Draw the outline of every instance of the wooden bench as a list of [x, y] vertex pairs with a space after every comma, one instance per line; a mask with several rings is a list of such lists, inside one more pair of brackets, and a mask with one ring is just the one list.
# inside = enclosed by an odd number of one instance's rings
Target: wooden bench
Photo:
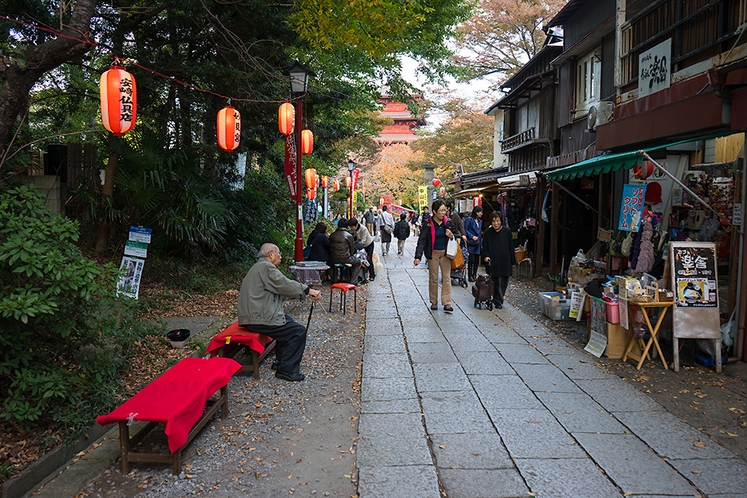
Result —
[[[185, 358], [169, 369], [110, 414], [97, 417], [97, 422], [102, 426], [117, 422], [119, 426], [120, 448], [123, 474], [129, 473], [131, 462], [172, 463], [172, 474], [178, 475], [181, 470], [182, 452], [220, 408], [222, 419], [228, 416], [227, 385], [233, 375], [241, 369], [241, 365], [232, 359], [224, 358]], [[158, 424], [163, 424], [171, 454], [138, 452], [134, 450]], [[129, 428], [134, 421], [149, 422], [130, 438]], [[217, 391], [221, 391], [217, 398], [212, 397]]]
[[252, 360], [251, 365], [242, 365], [241, 373], [252, 373], [254, 378], [258, 380], [260, 378], [259, 369], [261, 363], [275, 347], [276, 341], [265, 335], [250, 331], [240, 326], [236, 322], [214, 337], [213, 337], [207, 349], [211, 356], [225, 357], [234, 358], [239, 351], [243, 349], [250, 352]]

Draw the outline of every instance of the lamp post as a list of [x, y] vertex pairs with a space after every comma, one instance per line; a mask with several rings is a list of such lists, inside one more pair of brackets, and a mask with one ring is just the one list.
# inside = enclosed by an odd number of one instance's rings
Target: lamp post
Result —
[[296, 196], [297, 209], [296, 234], [294, 252], [294, 261], [303, 261], [303, 210], [302, 206], [303, 194], [302, 147], [302, 106], [303, 98], [307, 91], [308, 81], [309, 75], [314, 76], [313, 72], [306, 68], [296, 60], [293, 65], [285, 70], [283, 74], [288, 75], [290, 79], [292, 93], [297, 97], [295, 104], [295, 126], [294, 128], [296, 151], [295, 157], [296, 161], [295, 169], [296, 175]]
[[349, 219], [352, 219], [353, 215], [353, 194], [354, 190], [353, 173], [357, 164], [353, 160], [348, 160], [348, 164], [347, 164], [350, 177], [350, 189], [349, 212]]

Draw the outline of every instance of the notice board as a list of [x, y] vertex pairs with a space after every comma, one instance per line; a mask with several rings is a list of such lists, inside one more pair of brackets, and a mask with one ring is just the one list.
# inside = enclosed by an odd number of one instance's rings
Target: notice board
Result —
[[673, 310], [673, 333], [676, 338], [721, 339], [720, 328], [716, 244], [708, 242], [695, 242], [675, 241], [670, 244], [671, 285], [675, 295], [675, 304]]

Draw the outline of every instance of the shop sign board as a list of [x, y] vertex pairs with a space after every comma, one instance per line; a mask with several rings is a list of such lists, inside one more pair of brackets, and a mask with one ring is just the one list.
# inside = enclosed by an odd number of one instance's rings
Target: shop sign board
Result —
[[618, 230], [637, 232], [639, 230], [643, 213], [646, 185], [624, 184], [623, 189]]
[[639, 57], [638, 92], [638, 98], [646, 96], [667, 88], [669, 88], [671, 79], [671, 38], [670, 38], [646, 51], [641, 53]]
[[673, 321], [673, 337], [678, 338], [721, 339], [720, 328], [716, 250], [715, 244], [711, 242], [673, 241], [670, 245], [669, 261], [671, 273], [671, 287], [675, 295], [675, 303], [672, 311]]
[[718, 308], [718, 294], [715, 244], [709, 243], [677, 242], [672, 242], [672, 259], [674, 284], [673, 289], [675, 293], [675, 303], [676, 307], [699, 308], [705, 307]]

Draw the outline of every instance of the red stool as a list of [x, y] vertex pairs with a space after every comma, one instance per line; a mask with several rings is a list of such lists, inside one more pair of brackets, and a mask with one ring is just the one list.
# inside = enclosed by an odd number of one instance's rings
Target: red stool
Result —
[[332, 295], [334, 289], [338, 289], [341, 291], [340, 298], [340, 309], [342, 309], [344, 315], [346, 311], [347, 299], [347, 293], [349, 290], [353, 290], [355, 294], [354, 297], [354, 312], [357, 312], [357, 288], [354, 284], [338, 282], [331, 285], [330, 292], [330, 298], [329, 313], [332, 309]]

